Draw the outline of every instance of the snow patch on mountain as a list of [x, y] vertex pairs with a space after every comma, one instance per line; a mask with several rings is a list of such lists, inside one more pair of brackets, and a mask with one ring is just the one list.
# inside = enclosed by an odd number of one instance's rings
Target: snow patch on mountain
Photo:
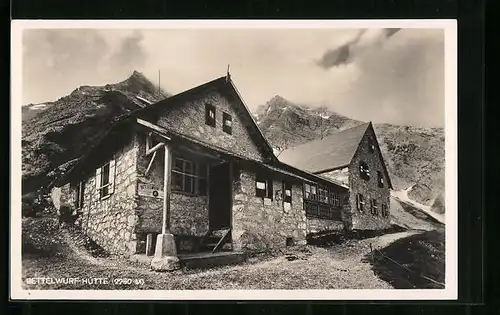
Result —
[[445, 215], [443, 214], [436, 213], [431, 210], [431, 206], [421, 204], [416, 201], [412, 200], [408, 195], [408, 192], [414, 187], [412, 186], [411, 186], [406, 189], [401, 190], [397, 190], [391, 191], [391, 195], [397, 199], [398, 200], [407, 203], [420, 210], [424, 212], [435, 219], [441, 223], [445, 224]]

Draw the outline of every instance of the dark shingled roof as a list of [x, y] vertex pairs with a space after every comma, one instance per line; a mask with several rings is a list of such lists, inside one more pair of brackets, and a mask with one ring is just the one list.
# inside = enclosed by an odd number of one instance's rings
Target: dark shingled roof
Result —
[[364, 124], [336, 133], [322, 139], [311, 141], [285, 150], [278, 155], [278, 159], [282, 162], [303, 170], [314, 173], [326, 170], [345, 167], [349, 165], [357, 149], [362, 138], [370, 124], [365, 122]]

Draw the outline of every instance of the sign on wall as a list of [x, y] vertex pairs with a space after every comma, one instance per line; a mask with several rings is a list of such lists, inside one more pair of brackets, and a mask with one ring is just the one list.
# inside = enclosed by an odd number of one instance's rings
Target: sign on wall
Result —
[[140, 183], [138, 185], [138, 193], [140, 196], [144, 196], [156, 198], [163, 198], [163, 191], [158, 187], [152, 184], [148, 184]]

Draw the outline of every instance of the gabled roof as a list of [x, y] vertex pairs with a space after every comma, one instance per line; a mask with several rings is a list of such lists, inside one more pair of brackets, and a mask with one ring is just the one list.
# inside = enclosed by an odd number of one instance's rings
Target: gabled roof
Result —
[[228, 96], [230, 96], [232, 101], [235, 101], [239, 108], [235, 108], [243, 117], [248, 122], [247, 127], [251, 130], [251, 135], [255, 136], [256, 142], [263, 150], [266, 158], [275, 162], [278, 160], [274, 154], [272, 147], [261, 131], [243, 100], [239, 92], [233, 82], [230, 76], [224, 76], [219, 78], [172, 96], [161, 101], [146, 107], [137, 111], [135, 117], [149, 117], [148, 115], [154, 114], [157, 109], [173, 106], [182, 105], [182, 100], [186, 99], [186, 98], [211, 89], [216, 89]]
[[364, 124], [333, 134], [322, 139], [314, 140], [285, 150], [278, 155], [278, 159], [282, 162], [313, 173], [346, 167], [349, 165], [370, 123], [364, 123]]
[[269, 161], [275, 163], [279, 162], [274, 153], [272, 147], [259, 128], [231, 79], [230, 76], [224, 76], [195, 87], [172, 96], [151, 105], [136, 110], [124, 115], [110, 127], [108, 131], [87, 151], [74, 166], [59, 179], [55, 181], [55, 186], [63, 185], [72, 175], [75, 171], [81, 169], [83, 164], [92, 156], [96, 153], [105, 141], [114, 134], [117, 129], [128, 123], [135, 123], [137, 117], [149, 117], [154, 116], [157, 110], [170, 106], [182, 105], [182, 101], [194, 95], [196, 95], [210, 89], [217, 89], [229, 96], [240, 106], [239, 111], [247, 121], [252, 133], [256, 137]]

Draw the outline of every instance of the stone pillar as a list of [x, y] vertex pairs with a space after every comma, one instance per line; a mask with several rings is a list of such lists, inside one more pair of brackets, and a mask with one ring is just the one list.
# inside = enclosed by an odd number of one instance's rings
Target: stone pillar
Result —
[[170, 183], [172, 158], [171, 154], [171, 150], [167, 142], [164, 146], [165, 159], [164, 157], [164, 195], [162, 225], [162, 233], [157, 236], [155, 255], [151, 262], [151, 269], [158, 271], [172, 271], [180, 268], [179, 260], [177, 254], [174, 235], [170, 233]]

